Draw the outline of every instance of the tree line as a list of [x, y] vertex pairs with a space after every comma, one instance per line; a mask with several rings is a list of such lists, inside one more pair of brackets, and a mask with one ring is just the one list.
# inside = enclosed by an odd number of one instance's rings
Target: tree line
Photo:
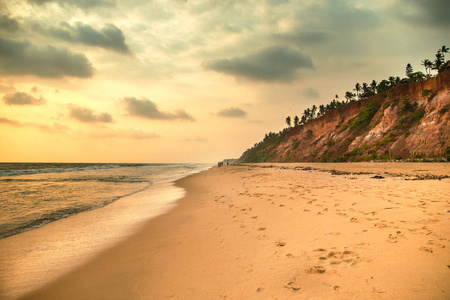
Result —
[[[287, 139], [287, 135], [292, 126], [299, 126], [307, 123], [324, 115], [328, 112], [338, 108], [346, 106], [349, 102], [361, 100], [379, 94], [385, 93], [390, 89], [395, 87], [402, 82], [412, 82], [421, 81], [436, 76], [436, 74], [447, 70], [450, 66], [450, 61], [445, 62], [445, 53], [449, 53], [449, 47], [443, 46], [437, 52], [434, 60], [424, 59], [421, 64], [425, 67], [425, 74], [419, 71], [415, 73], [410, 63], [407, 64], [405, 72], [406, 78], [401, 79], [399, 76], [391, 76], [378, 82], [375, 80], [369, 83], [356, 83], [353, 90], [345, 92], [345, 100], [340, 101], [338, 95], [328, 104], [318, 106], [314, 105], [310, 108], [305, 109], [300, 117], [296, 115], [291, 120], [290, 116], [286, 117], [285, 121], [288, 126], [277, 133], [273, 132], [266, 134], [263, 140], [254, 144], [252, 148], [247, 149], [243, 154], [241, 158], [248, 162], [256, 162], [269, 161], [277, 155], [271, 152], [274, 148]], [[433, 75], [433, 71], [438, 73]]]
[[352, 91], [346, 91], [345, 96], [346, 101], [339, 101], [339, 96], [335, 94], [335, 98], [329, 104], [316, 106], [315, 104], [310, 108], [305, 109], [300, 118], [296, 114], [291, 120], [290, 116], [286, 117], [285, 122], [289, 128], [293, 125], [294, 127], [305, 124], [324, 115], [328, 112], [337, 108], [346, 106], [349, 102], [356, 101], [368, 98], [378, 94], [387, 92], [390, 89], [395, 87], [402, 82], [407, 83], [421, 81], [433, 77], [431, 72], [435, 71], [438, 73], [442, 72], [447, 68], [449, 64], [445, 62], [445, 53], [449, 53], [449, 48], [444, 45], [437, 52], [434, 60], [424, 59], [421, 64], [425, 67], [425, 73], [420, 71], [414, 72], [414, 71], [410, 63], [407, 64], [405, 74], [407, 77], [402, 79], [398, 76], [391, 76], [378, 82], [374, 79], [370, 84], [365, 82], [361, 84], [357, 83]]

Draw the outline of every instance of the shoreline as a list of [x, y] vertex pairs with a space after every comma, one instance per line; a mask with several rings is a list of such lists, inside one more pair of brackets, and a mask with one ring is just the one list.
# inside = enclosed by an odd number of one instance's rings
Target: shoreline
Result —
[[23, 233], [40, 228], [51, 223], [64, 219], [83, 213], [103, 208], [123, 198], [129, 197], [141, 192], [143, 192], [151, 188], [156, 183], [152, 182], [148, 182], [147, 186], [126, 194], [112, 198], [109, 202], [101, 204], [80, 210], [66, 208], [61, 211], [55, 211], [45, 215], [43, 215], [43, 218], [33, 220], [29, 223], [13, 229], [6, 233], [0, 233], [0, 240]]
[[[372, 299], [448, 298], [450, 282], [448, 262], [450, 258], [449, 205], [449, 179], [413, 181], [397, 180], [394, 176], [376, 180], [367, 175], [349, 175], [337, 176], [326, 172], [277, 168], [263, 168], [244, 165], [215, 168], [177, 180], [175, 185], [185, 189], [186, 193], [170, 211], [147, 222], [143, 228], [120, 243], [98, 254], [94, 259], [45, 286], [26, 295], [23, 299], [81, 299], [118, 299], [131, 298], [144, 299], [165, 298], [214, 299], [227, 297], [232, 299], [289, 298], [347, 299], [356, 297]], [[427, 163], [427, 169], [434, 167]]]
[[168, 180], [153, 183], [144, 189], [121, 198], [107, 205], [98, 208], [85, 211], [49, 223], [37, 228], [6, 237], [0, 240], [0, 298], [11, 299], [16, 299], [24, 294], [51, 282], [90, 260], [107, 249], [125, 240], [149, 220], [170, 210], [184, 194], [184, 190], [175, 186], [174, 180]]

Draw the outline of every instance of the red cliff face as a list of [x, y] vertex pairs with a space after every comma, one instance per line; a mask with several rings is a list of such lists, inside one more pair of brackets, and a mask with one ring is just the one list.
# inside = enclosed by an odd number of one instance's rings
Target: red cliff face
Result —
[[[344, 107], [336, 109], [319, 118], [300, 126], [295, 127], [282, 134], [282, 142], [276, 146], [272, 145], [263, 150], [266, 159], [274, 162], [297, 161], [350, 161], [420, 157], [444, 157], [446, 148], [450, 147], [449, 133], [450, 129], [450, 70], [426, 81], [407, 84], [401, 84], [384, 94], [380, 94], [370, 98], [350, 103]], [[368, 107], [372, 107], [374, 113], [371, 120], [366, 118], [369, 123], [358, 127], [355, 118], [364, 119]]]

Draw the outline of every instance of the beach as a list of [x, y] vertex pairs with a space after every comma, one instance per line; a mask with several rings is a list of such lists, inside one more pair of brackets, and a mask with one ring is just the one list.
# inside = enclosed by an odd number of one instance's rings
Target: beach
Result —
[[22, 299], [446, 299], [450, 296], [450, 183], [448, 163], [375, 163], [305, 164], [282, 164], [233, 165], [213, 168], [177, 181], [176, 186], [185, 189], [185, 195], [166, 213], [153, 218], [119, 243], [100, 251], [86, 262], [42, 287], [27, 294]]

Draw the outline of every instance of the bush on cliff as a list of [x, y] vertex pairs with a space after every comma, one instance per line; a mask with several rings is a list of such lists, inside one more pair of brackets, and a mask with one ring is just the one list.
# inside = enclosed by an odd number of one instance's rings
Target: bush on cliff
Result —
[[357, 129], [361, 129], [365, 128], [369, 124], [376, 113], [379, 110], [380, 106], [375, 100], [371, 100], [359, 115], [351, 122], [350, 127], [351, 130]]

